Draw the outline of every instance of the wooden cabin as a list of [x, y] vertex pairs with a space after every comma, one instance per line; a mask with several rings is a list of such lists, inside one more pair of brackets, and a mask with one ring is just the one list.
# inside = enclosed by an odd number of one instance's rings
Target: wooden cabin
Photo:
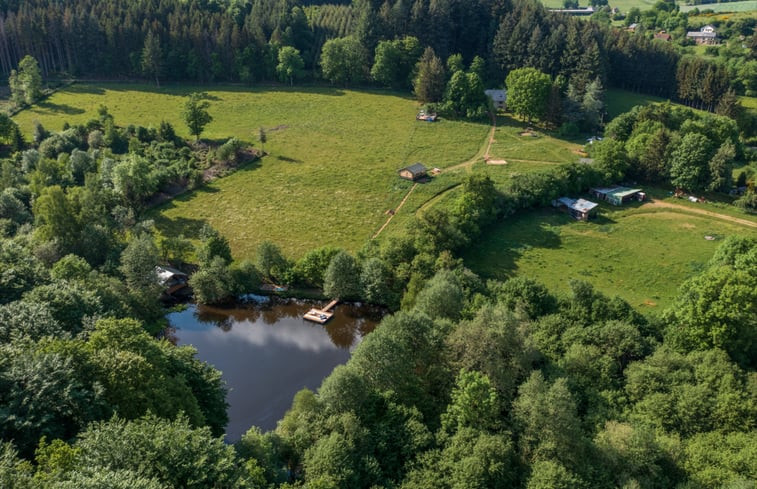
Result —
[[414, 163], [414, 164], [399, 170], [399, 176], [404, 179], [411, 181], [416, 181], [427, 176], [427, 168], [423, 164], [419, 163]]

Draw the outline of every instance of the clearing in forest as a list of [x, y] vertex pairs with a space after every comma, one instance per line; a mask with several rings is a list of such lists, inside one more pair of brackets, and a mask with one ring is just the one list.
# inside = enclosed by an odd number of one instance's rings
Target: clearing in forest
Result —
[[688, 209], [647, 204], [618, 208], [602, 203], [599, 219], [588, 222], [579, 222], [553, 209], [543, 209], [525, 212], [503, 221], [490, 228], [482, 239], [464, 255], [466, 266], [485, 277], [504, 279], [513, 276], [524, 276], [543, 283], [552, 290], [568, 292], [570, 279], [586, 280], [607, 295], [617, 295], [636, 307], [647, 307], [659, 310], [670, 304], [682, 282], [701, 271], [723, 238], [732, 234], [757, 236], [754, 228], [711, 216], [689, 213]]
[[267, 128], [266, 157], [196, 191], [184, 194], [155, 210], [151, 215], [162, 232], [194, 238], [206, 221], [229, 239], [235, 258], [254, 258], [258, 244], [265, 239], [276, 243], [293, 259], [313, 248], [330, 244], [355, 252], [378, 230], [386, 218], [385, 212], [398, 204], [412, 184], [398, 178], [397, 169], [417, 161], [431, 167], [446, 168], [474, 156], [489, 132], [490, 124], [442, 120], [433, 124], [416, 121], [417, 103], [407, 95], [381, 91], [371, 92], [319, 87], [270, 88], [178, 86], [106, 85], [74, 85], [58, 92], [46, 101], [14, 117], [28, 136], [36, 119], [49, 130], [59, 130], [65, 122], [82, 123], [96, 116], [99, 105], [106, 105], [118, 125], [137, 124], [156, 127], [164, 119], [172, 123], [182, 137], [189, 134], [180, 116], [186, 94], [200, 90], [209, 94], [213, 119], [202, 135], [203, 139], [223, 140], [232, 136], [256, 144], [259, 127]]

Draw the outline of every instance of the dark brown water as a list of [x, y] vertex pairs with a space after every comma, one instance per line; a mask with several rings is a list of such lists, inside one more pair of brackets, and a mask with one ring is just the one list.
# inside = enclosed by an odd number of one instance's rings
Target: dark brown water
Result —
[[227, 441], [236, 441], [254, 424], [265, 431], [275, 428], [277, 422], [291, 405], [294, 394], [305, 387], [315, 390], [320, 386], [322, 380], [338, 365], [346, 362], [354, 348], [368, 332], [372, 331], [381, 317], [381, 312], [371, 308], [342, 304], [337, 306], [334, 317], [325, 325], [313, 324], [302, 319], [302, 315], [311, 307], [325, 304], [297, 301], [265, 302], [225, 309], [193, 305], [181, 312], [168, 314], [176, 343], [180, 345], [192, 344], [198, 351], [198, 357], [219, 369], [229, 389], [227, 397], [229, 420], [227, 428]]

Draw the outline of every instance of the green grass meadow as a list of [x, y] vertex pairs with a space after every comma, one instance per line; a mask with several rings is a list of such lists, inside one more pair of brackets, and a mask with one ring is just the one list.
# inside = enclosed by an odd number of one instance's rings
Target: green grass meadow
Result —
[[[466, 266], [485, 277], [504, 279], [514, 276], [525, 276], [543, 283], [553, 291], [569, 292], [569, 279], [585, 280], [609, 295], [618, 295], [641, 310], [656, 311], [670, 305], [681, 283], [701, 270], [723, 238], [732, 234], [757, 235], [754, 229], [721, 220], [668, 209], [651, 208], [647, 205], [619, 208], [602, 204], [599, 219], [588, 222], [579, 222], [554, 209], [541, 209], [523, 213], [495, 225], [477, 245], [468, 249], [464, 255]], [[715, 240], [707, 240], [704, 236], [715, 236]]]
[[667, 99], [633, 92], [625, 90], [611, 88], [606, 90], [606, 108], [608, 120], [610, 120], [638, 105], [646, 105], [654, 103], [663, 102]]
[[707, 10], [711, 10], [717, 13], [730, 12], [752, 12], [757, 11], [757, 0], [746, 0], [746, 1], [714, 3], [695, 5], [681, 5], [679, 9], [683, 12], [688, 12], [695, 9], [699, 9], [699, 11]]
[[64, 122], [81, 123], [95, 117], [97, 108], [105, 104], [119, 125], [137, 124], [156, 127], [162, 119], [173, 123], [180, 135], [189, 136], [180, 116], [185, 94], [195, 91], [207, 91], [211, 101], [210, 112], [214, 119], [206, 128], [202, 138], [222, 140], [232, 136], [254, 142], [261, 126], [267, 129], [266, 157], [196, 191], [182, 195], [154, 211], [152, 217], [164, 233], [194, 237], [206, 221], [227, 237], [236, 258], [253, 258], [259, 242], [269, 240], [278, 244], [288, 256], [295, 258], [315, 247], [326, 245], [338, 246], [353, 251], [358, 250], [386, 219], [385, 212], [399, 204], [411, 185], [397, 177], [397, 169], [419, 160], [429, 167], [447, 167], [472, 158], [484, 143], [489, 128], [487, 124], [443, 120], [434, 124], [414, 121], [418, 103], [407, 96], [388, 92], [372, 92], [322, 88], [160, 87], [133, 85], [75, 85], [57, 93], [43, 103], [14, 117], [28, 135], [36, 119], [49, 129], [59, 130]]

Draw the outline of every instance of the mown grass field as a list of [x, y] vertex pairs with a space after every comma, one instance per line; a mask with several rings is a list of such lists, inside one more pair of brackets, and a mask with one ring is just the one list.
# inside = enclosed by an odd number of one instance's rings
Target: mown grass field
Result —
[[[654, 0], [609, 0], [609, 6], [619, 8], [621, 12], [626, 12], [632, 8], [636, 7], [642, 10], [649, 9], [657, 2]], [[563, 0], [542, 0], [542, 3], [549, 8], [563, 8]], [[588, 6], [589, 4], [588, 0], [580, 0], [579, 5], [583, 8]]]
[[[553, 290], [568, 293], [570, 279], [585, 280], [609, 295], [618, 295], [633, 305], [650, 311], [663, 309], [671, 303], [681, 283], [699, 271], [710, 258], [721, 240], [731, 234], [757, 235], [757, 230], [726, 221], [646, 204], [629, 208], [617, 208], [603, 204], [599, 219], [587, 223], [576, 221], [555, 209], [542, 209], [523, 213], [496, 225], [487, 232], [486, 237], [464, 254], [465, 262], [472, 270], [486, 277], [503, 279], [514, 276], [525, 276], [543, 283]], [[704, 236], [715, 236], [715, 241], [706, 240]]]
[[703, 4], [697, 5], [681, 5], [679, 9], [683, 12], [687, 12], [695, 9], [699, 9], [699, 11], [707, 10], [711, 10], [717, 13], [728, 12], [752, 12], [757, 11], [757, 0], [749, 0], [745, 1]]
[[312, 248], [327, 245], [338, 246], [353, 251], [358, 250], [386, 219], [385, 211], [398, 205], [411, 185], [397, 177], [397, 168], [419, 160], [429, 167], [445, 168], [472, 157], [485, 142], [489, 125], [443, 120], [435, 124], [415, 122], [417, 103], [408, 96], [384, 92], [371, 92], [321, 88], [162, 87], [158, 89], [136, 85], [75, 85], [57, 93], [45, 102], [20, 114], [15, 118], [28, 135], [37, 119], [48, 129], [60, 129], [64, 122], [80, 123], [96, 116], [97, 106], [106, 105], [119, 125], [137, 124], [157, 126], [163, 118], [174, 124], [180, 135], [189, 136], [180, 116], [185, 94], [195, 91], [206, 90], [211, 100], [210, 114], [214, 117], [202, 137], [221, 141], [231, 136], [250, 141], [256, 140], [259, 127], [268, 129], [268, 140], [265, 146], [268, 156], [196, 191], [182, 195], [153, 212], [152, 217], [163, 232], [194, 237], [206, 221], [227, 237], [236, 258], [253, 258], [259, 243], [266, 239], [278, 244], [293, 259]]
[[[609, 295], [618, 295], [643, 311], [659, 311], [670, 304], [682, 282], [698, 272], [709, 259], [723, 237], [733, 234], [757, 235], [757, 230], [723, 220], [645, 204], [626, 208], [616, 208], [603, 203], [599, 219], [587, 223], [579, 222], [554, 209], [543, 209], [522, 213], [489, 229], [486, 236], [464, 254], [465, 264], [484, 277], [503, 279], [514, 276], [525, 276], [546, 284], [552, 291], [569, 292], [569, 279], [585, 280]], [[715, 236], [716, 240], [707, 240], [704, 236]]]
[[664, 102], [666, 99], [649, 95], [637, 93], [625, 90], [611, 88], [606, 90], [605, 98], [606, 104], [606, 108], [608, 120], [610, 120], [638, 105], [646, 105], [659, 102]]

